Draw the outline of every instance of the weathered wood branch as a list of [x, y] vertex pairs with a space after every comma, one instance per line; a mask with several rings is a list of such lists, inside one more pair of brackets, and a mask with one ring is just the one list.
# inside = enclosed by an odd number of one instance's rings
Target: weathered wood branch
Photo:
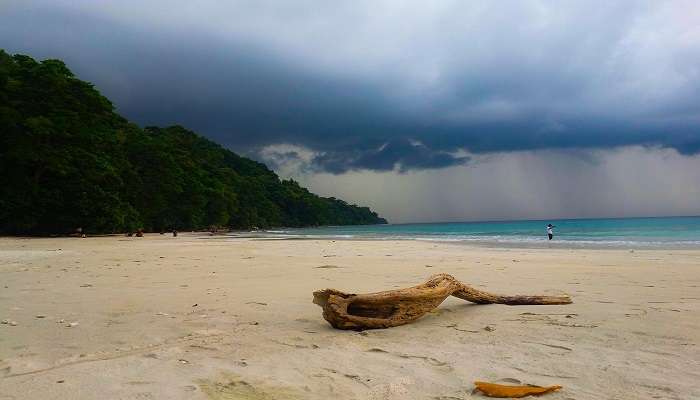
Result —
[[323, 308], [323, 316], [334, 328], [357, 330], [387, 328], [410, 323], [437, 307], [450, 295], [472, 302], [480, 304], [533, 305], [545, 305], [568, 304], [572, 302], [570, 296], [503, 296], [482, 291], [464, 284], [448, 274], [439, 274], [431, 276], [425, 283], [413, 287], [367, 294], [349, 294], [333, 289], [327, 289], [314, 292], [313, 302]]

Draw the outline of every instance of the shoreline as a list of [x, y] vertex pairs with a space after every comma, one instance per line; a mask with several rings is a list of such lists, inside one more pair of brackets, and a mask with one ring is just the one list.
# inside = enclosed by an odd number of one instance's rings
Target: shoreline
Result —
[[[253, 234], [229, 234], [213, 235], [218, 239], [282, 240], [296, 240], [303, 241], [307, 240], [366, 241], [374, 242], [411, 241], [430, 243], [452, 244], [464, 246], [471, 246], [477, 248], [485, 248], [496, 249], [500, 248], [511, 249], [525, 249], [604, 250], [700, 250], [700, 242], [693, 241], [683, 242], [671, 242], [597, 241], [555, 239], [550, 242], [545, 239], [506, 240], [447, 238], [401, 237], [392, 236], [382, 237], [338, 235], [326, 235], [284, 234], [269, 233]], [[200, 239], [215, 239], [215, 237], [205, 236]]]
[[[562, 391], [545, 396], [552, 400], [616, 398], [635, 399], [700, 397], [698, 363], [700, 356], [700, 250], [626, 250], [492, 248], [419, 241], [231, 239], [182, 232], [177, 238], [148, 233], [144, 238], [116, 237], [21, 239], [0, 237], [0, 317], [17, 323], [0, 325], [0, 392], [9, 398], [60, 398], [283, 399], [384, 399], [485, 398], [471, 393], [474, 380], [563, 385]], [[451, 297], [430, 314], [407, 326], [359, 333], [332, 329], [321, 316], [321, 309], [311, 302], [313, 291], [325, 288], [361, 293], [412, 286], [441, 271], [475, 287], [502, 294], [571, 294], [574, 304], [551, 306], [476, 305]]]

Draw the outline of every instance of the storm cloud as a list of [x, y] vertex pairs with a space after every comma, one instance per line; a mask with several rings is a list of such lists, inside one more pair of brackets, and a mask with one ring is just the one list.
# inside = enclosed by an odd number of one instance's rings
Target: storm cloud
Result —
[[325, 173], [301, 173], [290, 164], [279, 170], [282, 174], [294, 177], [321, 195], [334, 196], [368, 205], [394, 223], [407, 222], [579, 218], [700, 215], [700, 157], [683, 156], [671, 149], [632, 146], [611, 150], [539, 150], [475, 155], [467, 166], [451, 167], [435, 170], [417, 170], [404, 173], [369, 171], [355, 171], [340, 175]]
[[700, 153], [700, 8], [695, 1], [647, 2], [530, 1], [512, 2], [298, 2], [234, 1], [230, 2], [114, 1], [10, 1], [0, 3], [0, 46], [13, 53], [25, 53], [38, 58], [63, 58], [79, 77], [91, 81], [112, 100], [122, 114], [142, 125], [182, 124], [239, 152], [260, 157], [266, 147], [283, 144], [301, 146], [315, 152], [309, 168], [339, 174], [354, 170], [399, 171], [447, 168], [470, 163], [466, 155], [549, 149], [607, 149], [635, 145], [670, 148], [688, 156]]
[[294, 2], [240, 1], [172, 1], [6, 0], [0, 3], [0, 47], [11, 53], [24, 53], [39, 59], [62, 58], [79, 77], [92, 83], [113, 101], [119, 112], [141, 125], [184, 125], [236, 151], [263, 161], [285, 178], [294, 178], [315, 192], [370, 206], [393, 222], [455, 220], [700, 214], [700, 7], [695, 0], [590, 2], [586, 1], [412, 1]]

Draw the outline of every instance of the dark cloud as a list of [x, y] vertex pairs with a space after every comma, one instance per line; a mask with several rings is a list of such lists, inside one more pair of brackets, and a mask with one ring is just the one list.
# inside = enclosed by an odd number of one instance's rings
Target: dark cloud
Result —
[[357, 171], [341, 175], [323, 174], [303, 174], [294, 178], [321, 195], [338, 197], [374, 208], [393, 223], [443, 221], [621, 217], [680, 215], [700, 215], [700, 157], [684, 157], [669, 149], [651, 149], [640, 147], [627, 147], [613, 150], [572, 151], [550, 150], [474, 155], [467, 168], [449, 168], [437, 170], [414, 171], [406, 174], [369, 171]]
[[346, 172], [355, 169], [366, 169], [380, 171], [392, 171], [397, 167], [400, 172], [419, 169], [436, 169], [465, 164], [469, 161], [469, 157], [459, 156], [443, 151], [432, 149], [419, 142], [401, 138], [391, 140], [375, 149], [353, 150], [354, 149], [329, 151], [316, 156], [312, 161], [313, 165], [321, 170], [337, 174]]
[[586, 2], [519, 2], [508, 9], [488, 3], [422, 3], [399, 9], [361, 1], [348, 6], [307, 3], [271, 6], [264, 2], [235, 2], [225, 5], [178, 6], [170, 2], [9, 1], [0, 6], [0, 37], [6, 50], [44, 58], [63, 58], [79, 77], [95, 83], [125, 116], [143, 125], [185, 125], [241, 153], [254, 154], [275, 143], [298, 145], [315, 151], [312, 167], [336, 173], [359, 169], [404, 171], [443, 168], [469, 162], [460, 152], [481, 153], [555, 148], [564, 149], [608, 148], [630, 145], [670, 147], [687, 156], [700, 153], [700, 51], [698, 25], [682, 3], [605, 5], [592, 10]]

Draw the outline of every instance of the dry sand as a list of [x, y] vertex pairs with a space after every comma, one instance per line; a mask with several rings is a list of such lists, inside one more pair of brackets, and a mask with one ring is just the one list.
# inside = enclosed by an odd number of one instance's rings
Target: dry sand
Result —
[[[0, 319], [10, 323], [0, 324], [0, 399], [459, 399], [484, 397], [471, 393], [474, 380], [564, 385], [564, 390], [544, 397], [550, 399], [700, 399], [700, 250], [637, 250], [493, 249], [410, 241], [261, 240], [149, 235], [144, 238], [109, 237], [80, 239], [0, 239]], [[440, 271], [478, 287], [507, 294], [570, 293], [575, 304], [562, 306], [473, 305], [454, 298], [412, 325], [362, 333], [334, 330], [321, 318], [321, 309], [312, 303], [312, 290], [329, 287], [352, 292], [376, 291], [413, 285]]]

